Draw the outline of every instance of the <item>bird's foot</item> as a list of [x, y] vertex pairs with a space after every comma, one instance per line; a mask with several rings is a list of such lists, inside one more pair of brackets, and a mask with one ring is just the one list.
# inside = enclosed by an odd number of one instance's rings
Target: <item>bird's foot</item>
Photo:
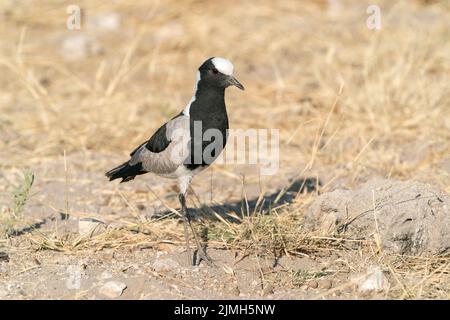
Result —
[[216, 266], [213, 261], [202, 247], [199, 246], [195, 252], [194, 254], [193, 265], [195, 266], [199, 265], [201, 261], [203, 261], [210, 267], [216, 267]]

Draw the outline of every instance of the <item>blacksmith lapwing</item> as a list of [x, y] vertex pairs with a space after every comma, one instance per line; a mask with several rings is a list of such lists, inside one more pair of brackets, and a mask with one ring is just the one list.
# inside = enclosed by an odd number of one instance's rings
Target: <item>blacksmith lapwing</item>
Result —
[[[209, 264], [213, 263], [200, 243], [198, 236], [192, 226], [191, 219], [186, 206], [186, 193], [193, 176], [207, 167], [219, 156], [227, 141], [229, 125], [224, 97], [225, 89], [232, 85], [244, 90], [243, 86], [233, 75], [234, 66], [229, 60], [218, 57], [213, 57], [206, 60], [199, 68], [197, 72], [197, 81], [193, 97], [182, 111], [158, 129], [151, 138], [140, 145], [131, 153], [128, 161], [107, 172], [106, 176], [111, 180], [122, 178], [122, 183], [133, 179], [137, 176], [149, 172], [165, 177], [178, 180], [179, 192], [179, 200], [184, 221], [184, 232], [189, 260], [195, 265], [203, 260]], [[193, 233], [197, 247], [196, 258], [191, 254], [189, 242], [188, 225]]]

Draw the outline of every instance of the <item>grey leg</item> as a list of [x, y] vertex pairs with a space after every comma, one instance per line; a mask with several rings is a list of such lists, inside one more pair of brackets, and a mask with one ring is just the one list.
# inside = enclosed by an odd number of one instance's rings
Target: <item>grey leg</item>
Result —
[[[207, 254], [203, 247], [195, 230], [193, 227], [188, 210], [187, 211], [185, 196], [182, 194], [180, 194], [179, 198], [182, 206], [182, 212], [184, 209], [185, 225], [185, 238], [187, 233], [186, 223], [186, 221], [189, 226], [194, 237], [196, 244], [197, 248], [195, 258], [193, 255], [193, 265], [198, 265], [202, 260], [206, 262], [209, 266], [214, 266], [212, 260]], [[190, 249], [188, 252], [190, 256]]]
[[183, 194], [179, 194], [179, 199], [181, 206], [181, 213], [183, 217], [184, 229], [185, 242], [188, 259], [188, 265], [196, 264], [194, 260], [193, 262], [193, 256], [191, 251], [189, 238], [188, 227], [188, 215], [187, 211], [185, 198]]

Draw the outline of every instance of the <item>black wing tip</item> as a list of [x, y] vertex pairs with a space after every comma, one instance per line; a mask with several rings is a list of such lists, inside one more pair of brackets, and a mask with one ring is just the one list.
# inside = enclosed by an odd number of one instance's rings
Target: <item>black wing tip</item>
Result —
[[123, 179], [119, 182], [122, 183], [135, 179], [134, 178], [136, 177], [134, 176], [124, 177], [109, 175], [111, 174], [106, 173], [105, 175], [108, 179], [108, 181], [111, 181], [122, 178]]
[[128, 162], [126, 162], [121, 165], [105, 173], [105, 176], [110, 179], [108, 180], [111, 181], [117, 179], [123, 179], [119, 182], [121, 183], [126, 182], [134, 179], [136, 175], [142, 174], [146, 172], [142, 170], [142, 163], [139, 163], [135, 165], [131, 166], [130, 166]]
[[115, 176], [116, 171], [117, 173], [117, 168], [115, 168], [105, 173], [105, 176], [110, 180], [108, 181], [112, 181], [120, 177]]
[[127, 182], [133, 180], [134, 180], [135, 176], [130, 176], [122, 178], [123, 179], [119, 182], [122, 183]]

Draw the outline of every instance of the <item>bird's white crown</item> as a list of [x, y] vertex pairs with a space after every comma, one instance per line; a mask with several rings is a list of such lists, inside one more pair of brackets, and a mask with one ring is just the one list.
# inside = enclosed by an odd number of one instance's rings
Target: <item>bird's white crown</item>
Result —
[[211, 60], [211, 61], [217, 70], [222, 73], [226, 75], [230, 76], [233, 74], [234, 68], [233, 64], [228, 60], [224, 58], [218, 57], [216, 57]]

